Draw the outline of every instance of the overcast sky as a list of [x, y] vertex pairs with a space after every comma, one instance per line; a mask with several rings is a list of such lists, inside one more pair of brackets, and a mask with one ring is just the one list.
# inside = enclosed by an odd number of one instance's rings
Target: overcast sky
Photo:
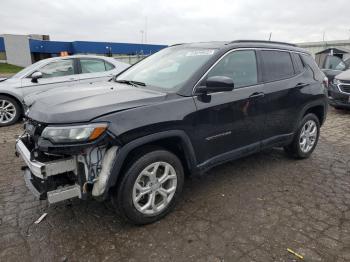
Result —
[[350, 25], [349, 20], [350, 0], [279, 0], [171, 0], [104, 0], [96, 1], [78, 0], [74, 1], [58, 0], [1, 0], [0, 7], [0, 33], [27, 34], [33, 33], [44, 34], [49, 34], [52, 40], [81, 40], [141, 43], [141, 30], [145, 31], [146, 19], [147, 21], [147, 43], [170, 44], [184, 42], [219, 40], [250, 39], [268, 39], [269, 33], [272, 32], [272, 40], [295, 42], [314, 41], [322, 41], [324, 31], [326, 40], [350, 39]]

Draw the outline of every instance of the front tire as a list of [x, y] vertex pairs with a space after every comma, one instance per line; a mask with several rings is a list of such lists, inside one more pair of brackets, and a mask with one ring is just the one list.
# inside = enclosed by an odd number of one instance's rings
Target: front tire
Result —
[[320, 125], [318, 117], [314, 114], [310, 113], [305, 116], [300, 123], [300, 124], [292, 142], [292, 143], [284, 147], [285, 152], [290, 156], [294, 158], [300, 159], [304, 159], [310, 157], [316, 146], [319, 138], [320, 130]]
[[0, 95], [0, 127], [7, 126], [11, 125], [17, 122], [21, 114], [21, 108], [17, 101], [7, 96]]
[[120, 183], [112, 197], [112, 201], [122, 217], [129, 222], [138, 225], [148, 224], [156, 221], [167, 215], [174, 207], [182, 191], [184, 179], [184, 172], [181, 162], [177, 156], [170, 152], [165, 150], [158, 149], [146, 153], [142, 153], [136, 157], [136, 161], [130, 165], [125, 172]]

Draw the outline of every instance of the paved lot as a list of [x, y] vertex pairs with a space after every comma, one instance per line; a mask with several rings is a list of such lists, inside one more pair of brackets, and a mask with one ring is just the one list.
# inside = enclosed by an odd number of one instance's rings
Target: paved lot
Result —
[[[20, 174], [21, 161], [14, 156], [14, 147], [15, 137], [21, 133], [21, 125], [0, 129], [0, 261], [182, 261], [299, 261], [294, 255], [288, 253], [286, 249], [290, 248], [304, 256], [304, 261], [350, 261], [350, 113], [331, 110], [323, 130], [318, 147], [310, 159], [301, 161], [290, 160], [280, 149], [270, 150], [241, 160], [229, 163], [213, 169], [204, 176], [187, 180], [183, 198], [174, 212], [158, 223], [142, 227], [134, 227], [121, 222], [115, 215], [109, 204], [94, 201], [86, 202], [76, 200], [49, 207], [46, 202], [35, 200], [26, 188]], [[32, 223], [45, 211], [49, 215], [38, 225]]]

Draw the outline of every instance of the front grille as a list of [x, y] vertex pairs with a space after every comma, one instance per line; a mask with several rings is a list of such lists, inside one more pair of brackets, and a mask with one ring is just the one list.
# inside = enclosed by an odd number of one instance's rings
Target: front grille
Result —
[[341, 83], [348, 84], [350, 84], [350, 80], [341, 80]]
[[350, 95], [350, 84], [348, 85], [346, 85], [340, 84], [339, 87], [341, 91], [345, 93], [349, 93]]

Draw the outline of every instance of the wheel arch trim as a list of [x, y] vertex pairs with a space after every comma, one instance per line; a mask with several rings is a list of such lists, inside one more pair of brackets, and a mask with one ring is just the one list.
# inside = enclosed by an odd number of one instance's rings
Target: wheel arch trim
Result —
[[121, 172], [124, 162], [131, 151], [141, 146], [164, 139], [169, 138], [179, 138], [182, 143], [183, 148], [185, 152], [187, 163], [190, 170], [194, 170], [196, 167], [196, 159], [193, 146], [190, 139], [186, 133], [182, 130], [170, 130], [168, 131], [164, 131], [142, 137], [134, 140], [130, 142], [119, 148], [117, 152], [117, 156], [113, 165], [110, 177], [108, 179], [105, 192], [103, 197], [104, 199], [108, 197], [109, 189], [114, 186], [117, 182]]
[[328, 105], [327, 101], [322, 101], [318, 100], [320, 101], [316, 101], [308, 103], [306, 106], [305, 105], [301, 111], [301, 115], [300, 113], [299, 118], [298, 125], [303, 118], [307, 111], [313, 108], [321, 106], [323, 109], [323, 121], [320, 120], [320, 125], [321, 125], [325, 122], [327, 114]]
[[23, 103], [20, 97], [17, 95], [11, 92], [8, 92], [0, 91], [0, 96], [6, 96], [15, 100], [19, 103], [18, 104], [20, 107], [23, 113], [24, 110]]

